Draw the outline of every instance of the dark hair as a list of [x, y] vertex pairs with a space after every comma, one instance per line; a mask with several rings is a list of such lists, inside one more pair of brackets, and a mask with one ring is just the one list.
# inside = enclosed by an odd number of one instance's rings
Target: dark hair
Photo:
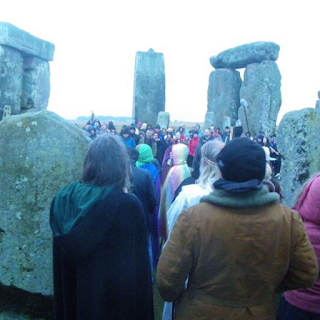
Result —
[[125, 146], [119, 137], [115, 135], [106, 133], [100, 136], [93, 141], [90, 146], [85, 157], [82, 176], [82, 182], [88, 184], [96, 186], [116, 185], [122, 188], [129, 187], [129, 181], [130, 167], [129, 158]]

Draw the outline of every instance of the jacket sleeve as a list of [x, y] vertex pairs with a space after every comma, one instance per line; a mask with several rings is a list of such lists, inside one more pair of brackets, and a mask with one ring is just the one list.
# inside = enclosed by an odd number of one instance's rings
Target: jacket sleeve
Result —
[[285, 276], [276, 291], [284, 291], [305, 288], [311, 287], [317, 279], [319, 273], [318, 266], [317, 258], [313, 248], [307, 235], [305, 231], [303, 223], [299, 215], [294, 211], [293, 212], [291, 235], [292, 242], [291, 247], [291, 257], [286, 275]]
[[183, 293], [185, 286], [185, 282], [192, 269], [195, 258], [195, 251], [194, 249], [196, 237], [196, 228], [192, 222], [188, 213], [188, 211], [184, 211], [180, 215], [166, 244], [158, 264], [157, 270], [156, 279], [160, 294], [165, 301], [175, 301]]

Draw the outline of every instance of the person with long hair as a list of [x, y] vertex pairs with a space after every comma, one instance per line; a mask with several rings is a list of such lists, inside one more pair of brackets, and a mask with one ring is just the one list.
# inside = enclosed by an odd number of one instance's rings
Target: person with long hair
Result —
[[186, 209], [199, 203], [201, 197], [210, 193], [213, 189], [213, 185], [215, 181], [221, 178], [221, 173], [216, 160], [218, 154], [224, 146], [225, 144], [218, 140], [206, 142], [201, 148], [200, 173], [200, 177], [196, 180], [196, 184], [192, 184], [184, 186], [179, 194], [175, 200], [171, 205], [167, 213], [168, 233], [169, 236], [178, 217], [181, 212]]
[[[192, 184], [183, 186], [181, 191], [170, 207], [167, 213], [168, 233], [169, 238], [173, 228], [173, 227], [178, 217], [182, 211], [199, 203], [201, 197], [212, 192], [214, 182], [221, 178], [221, 173], [217, 163], [217, 156], [225, 144], [218, 140], [213, 141], [209, 141], [201, 147], [200, 175], [195, 184]], [[171, 320], [173, 313], [173, 303], [169, 302], [165, 302], [163, 311], [162, 320]]]
[[52, 202], [50, 213], [50, 225], [53, 235], [54, 309], [55, 319], [138, 319], [153, 319], [153, 302], [151, 276], [148, 251], [147, 227], [142, 206], [138, 199], [133, 195], [126, 192], [130, 183], [130, 164], [126, 149], [120, 138], [115, 135], [105, 134], [93, 140], [85, 157], [81, 182], [74, 182], [61, 189], [56, 195]]

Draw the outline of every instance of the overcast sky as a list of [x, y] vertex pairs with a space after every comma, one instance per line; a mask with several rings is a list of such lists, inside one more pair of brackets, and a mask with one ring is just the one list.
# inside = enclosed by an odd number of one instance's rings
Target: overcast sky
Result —
[[213, 1], [165, 0], [87, 1], [1, 0], [0, 21], [10, 23], [38, 37], [55, 44], [54, 60], [50, 62], [51, 76], [51, 91], [48, 109], [67, 119], [73, 119], [81, 115], [90, 116], [92, 110], [98, 115], [131, 116], [132, 110], [135, 57], [137, 51], [147, 51], [151, 48], [164, 54], [166, 78], [166, 111], [170, 112], [172, 120], [203, 121], [207, 108], [207, 93], [209, 74], [214, 70], [209, 61], [210, 57], [230, 48], [247, 43], [258, 41], [271, 41], [280, 45], [280, 53], [277, 63], [282, 76], [282, 103], [279, 118], [289, 111], [315, 106], [320, 86], [319, 6], [316, 0], [292, 1], [287, 4], [283, 1], [275, 0], [264, 1], [252, 0]]

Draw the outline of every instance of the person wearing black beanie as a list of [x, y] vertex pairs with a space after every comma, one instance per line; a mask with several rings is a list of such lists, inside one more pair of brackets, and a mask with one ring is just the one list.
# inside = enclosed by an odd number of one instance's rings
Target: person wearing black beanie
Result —
[[318, 264], [317, 259], [300, 217], [297, 212], [281, 204], [278, 194], [269, 190], [263, 185], [266, 163], [265, 153], [260, 145], [246, 138], [236, 138], [226, 145], [217, 156], [217, 161], [211, 164], [219, 166], [223, 178], [215, 182], [213, 190], [210, 194], [201, 198], [200, 203], [181, 212], [165, 245], [158, 264], [156, 279], [160, 294], [165, 301], [178, 301], [174, 313], [176, 319], [276, 319], [275, 292], [305, 288], [313, 285], [318, 277]]
[[266, 159], [264, 151], [260, 145], [248, 139], [242, 138], [235, 138], [222, 149], [217, 158], [218, 164], [222, 174], [223, 179], [218, 180], [215, 184], [215, 188], [236, 192], [245, 192], [249, 189], [256, 189], [262, 187], [261, 183], [265, 175]]

